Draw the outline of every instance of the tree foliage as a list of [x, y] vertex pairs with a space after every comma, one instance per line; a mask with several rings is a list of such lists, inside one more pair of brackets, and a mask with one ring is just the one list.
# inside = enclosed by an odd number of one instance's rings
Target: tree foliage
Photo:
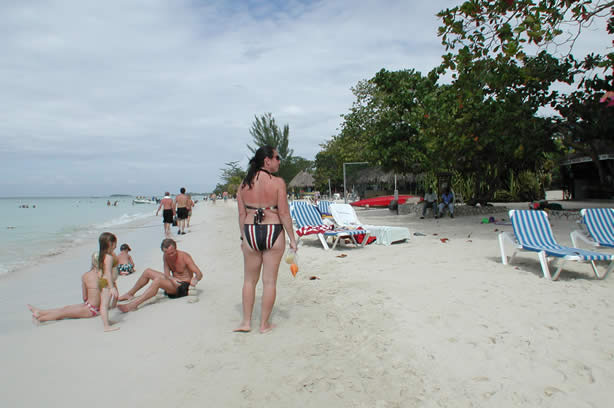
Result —
[[[466, 63], [467, 59], [478, 59], [493, 55], [497, 60], [506, 61], [512, 59], [525, 60], [528, 45], [543, 50], [552, 45], [562, 48], [566, 47], [568, 55], [572, 53], [575, 42], [585, 29], [593, 24], [596, 19], [610, 16], [606, 30], [610, 34], [614, 34], [614, 1], [570, 0], [467, 0], [459, 6], [441, 11], [438, 15], [443, 23], [438, 32], [446, 49], [456, 51], [444, 55], [444, 63], [446, 67], [455, 69], [458, 64]], [[606, 55], [589, 56], [585, 62], [593, 66], [614, 67], [614, 52]]]
[[246, 174], [246, 173], [239, 165], [239, 161], [232, 161], [225, 164], [225, 168], [221, 169], [221, 182], [217, 184], [214, 190], [214, 194], [220, 194], [226, 191], [231, 195], [235, 195], [236, 194], [241, 183]]
[[275, 148], [283, 159], [289, 159], [293, 154], [293, 150], [289, 148], [289, 125], [285, 124], [282, 129], [280, 129], [271, 113], [266, 113], [259, 117], [255, 116], [255, 119], [249, 131], [253, 139], [254, 146], [247, 146], [253, 155], [259, 147], [267, 145]]

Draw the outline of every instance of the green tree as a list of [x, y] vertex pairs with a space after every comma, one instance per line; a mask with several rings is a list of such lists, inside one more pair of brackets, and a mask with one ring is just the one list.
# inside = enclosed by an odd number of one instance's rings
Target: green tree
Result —
[[[441, 11], [438, 15], [443, 23], [438, 32], [446, 49], [455, 51], [444, 56], [445, 65], [453, 69], [468, 58], [477, 59], [493, 56], [498, 60], [505, 61], [512, 59], [523, 60], [526, 56], [525, 49], [527, 45], [543, 48], [553, 44], [560, 48], [567, 44], [568, 55], [572, 53], [574, 44], [585, 28], [590, 26], [596, 19], [604, 19], [610, 14], [606, 29], [609, 34], [614, 34], [614, 1], [570, 0], [468, 0], [458, 6]], [[596, 65], [606, 68], [614, 68], [614, 52], [606, 55], [593, 55], [586, 58], [587, 67]]]
[[236, 194], [246, 174], [246, 172], [240, 168], [238, 161], [233, 161], [231, 162], [225, 163], [226, 167], [221, 169], [221, 183], [217, 184], [215, 189], [213, 193], [220, 194], [225, 191], [232, 195]]
[[250, 129], [250, 133], [253, 139], [254, 146], [247, 146], [253, 155], [258, 148], [267, 145], [275, 148], [283, 159], [286, 160], [290, 158], [293, 154], [293, 150], [289, 148], [289, 125], [285, 124], [281, 130], [270, 112], [259, 117], [255, 116], [255, 120]]
[[599, 160], [599, 153], [614, 152], [614, 108], [598, 101], [606, 89], [611, 89], [613, 79], [611, 75], [601, 78], [595, 76], [594, 78], [584, 81], [581, 88], [564, 97], [555, 105], [561, 117], [556, 120], [558, 135], [565, 146], [590, 157], [595, 165], [602, 185], [613, 185], [614, 170], [608, 161]]

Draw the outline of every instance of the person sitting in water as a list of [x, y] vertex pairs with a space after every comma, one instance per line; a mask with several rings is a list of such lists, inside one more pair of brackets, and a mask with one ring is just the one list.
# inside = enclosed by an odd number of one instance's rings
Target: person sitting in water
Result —
[[[148, 268], [144, 271], [135, 284], [130, 290], [118, 299], [122, 301], [134, 299], [129, 303], [117, 305], [122, 312], [127, 312], [136, 310], [139, 305], [156, 295], [159, 289], [163, 289], [169, 298], [180, 298], [188, 295], [189, 287], [191, 286], [195, 287], [203, 277], [202, 273], [188, 253], [183, 251], [177, 250], [177, 244], [173, 239], [167, 238], [162, 241], [161, 248], [163, 254], [163, 261], [164, 273]], [[151, 280], [151, 284], [142, 295], [134, 298], [135, 294], [142, 288], [147, 285]]]
[[[109, 288], [107, 278], [112, 279], [112, 267], [113, 257], [112, 253], [115, 248], [116, 243], [116, 239], [114, 235], [110, 233], [102, 233], [99, 239], [100, 249], [100, 253], [92, 257], [92, 265], [90, 270], [82, 275], [81, 279], [82, 283], [82, 289], [83, 303], [63, 307], [54, 309], [40, 309], [28, 304], [27, 306], [32, 313], [33, 318], [38, 322], [42, 322], [72, 318], [89, 318], [101, 315], [105, 331], [112, 331], [120, 329], [116, 326], [111, 326], [108, 318], [108, 304], [113, 296], [113, 290]], [[102, 253], [103, 262], [101, 264], [98, 260]], [[102, 306], [106, 300], [107, 306]], [[102, 294], [104, 288], [104, 297]]]
[[120, 275], [125, 276], [134, 273], [135, 269], [134, 261], [129, 253], [131, 250], [130, 246], [125, 243], [120, 246], [120, 252], [118, 256], [118, 264], [117, 268]]

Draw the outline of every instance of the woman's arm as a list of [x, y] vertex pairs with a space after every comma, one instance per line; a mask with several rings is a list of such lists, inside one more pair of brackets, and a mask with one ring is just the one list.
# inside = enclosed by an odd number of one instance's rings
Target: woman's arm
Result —
[[290, 248], [296, 251], [297, 250], [297, 246], [295, 237], [288, 203], [287, 198], [287, 192], [285, 183], [283, 179], [279, 178], [279, 184], [277, 202], [278, 209], [278, 213], [279, 217], [288, 236], [290, 240]]
[[238, 220], [241, 238], [243, 239], [244, 238], [243, 233], [244, 235], [244, 221], [246, 218], [247, 214], [245, 206], [243, 202], [242, 196], [241, 193], [241, 189], [237, 192], [238, 214]]
[[82, 276], [82, 297], [84, 302], [86, 302], [88, 298], [87, 293], [88, 295], [87, 287], [85, 281], [85, 280]]

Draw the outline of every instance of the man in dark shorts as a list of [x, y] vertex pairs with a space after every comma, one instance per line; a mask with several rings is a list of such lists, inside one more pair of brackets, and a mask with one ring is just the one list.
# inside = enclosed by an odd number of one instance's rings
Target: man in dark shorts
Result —
[[169, 192], [165, 192], [165, 196], [160, 202], [160, 204], [156, 213], [156, 217], [161, 209], [163, 209], [163, 220], [165, 235], [167, 238], [171, 236], [171, 226], [173, 222], [174, 214], [175, 216], [174, 204]]
[[[119, 297], [119, 301], [125, 301], [130, 300], [130, 302], [118, 305], [118, 308], [123, 312], [135, 311], [139, 305], [157, 294], [159, 289], [163, 289], [169, 298], [180, 298], [188, 295], [190, 285], [195, 287], [199, 281], [203, 278], [203, 274], [194, 262], [191, 256], [186, 252], [177, 250], [176, 242], [172, 239], [168, 238], [162, 241], [161, 248], [163, 252], [164, 273], [149, 268], [145, 270], [131, 289], [123, 295]], [[136, 293], [142, 288], [147, 285], [151, 280], [151, 283], [142, 295], [135, 297]]]
[[189, 210], [188, 209], [188, 203], [189, 197], [185, 194], [186, 190], [182, 187], [180, 190], [180, 194], [176, 196], [175, 201], [176, 210], [178, 222], [178, 235], [186, 234], [185, 230], [186, 220], [188, 217]]

